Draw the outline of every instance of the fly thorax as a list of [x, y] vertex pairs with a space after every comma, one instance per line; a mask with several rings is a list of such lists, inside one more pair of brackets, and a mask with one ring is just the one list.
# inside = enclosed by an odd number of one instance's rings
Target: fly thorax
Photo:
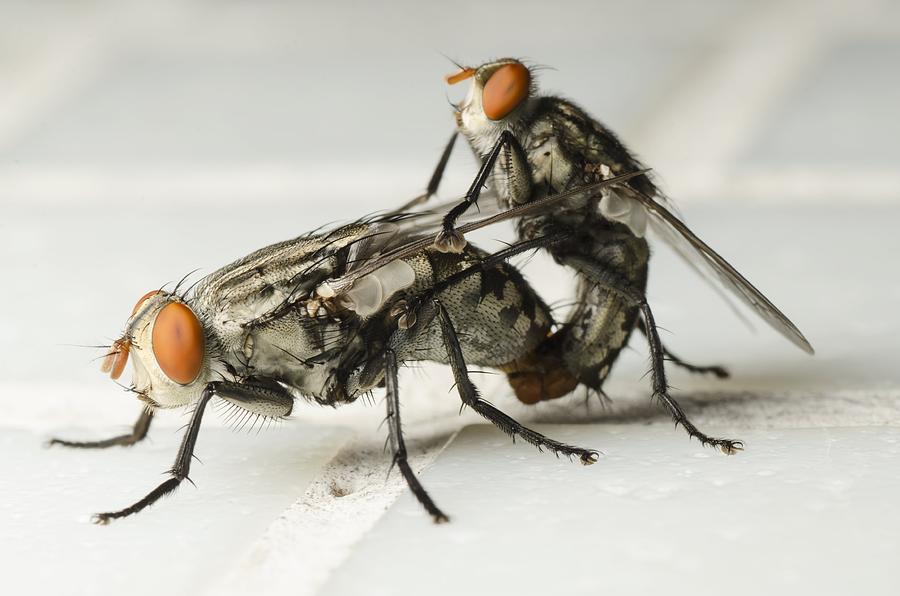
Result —
[[538, 131], [537, 134], [532, 135], [525, 148], [530, 166], [535, 192], [542, 193], [537, 198], [561, 192], [568, 190], [574, 171], [574, 165], [563, 153], [555, 136]]
[[225, 311], [219, 311], [212, 314], [209, 319], [209, 326], [212, 333], [214, 333], [223, 352], [227, 354], [239, 350], [243, 342], [246, 332], [240, 321], [231, 316], [229, 312]]
[[[527, 155], [508, 147], [504, 147], [496, 162], [489, 184], [503, 205], [515, 206], [531, 200], [533, 182]], [[502, 132], [507, 129], [519, 140], [528, 135], [522, 124], [526, 121], [527, 108], [523, 107], [522, 116], [510, 117], [500, 122], [493, 122], [476, 113], [471, 118], [470, 127], [465, 127], [467, 119], [463, 118], [463, 131], [468, 141], [477, 154], [486, 157], [494, 147]]]
[[330, 374], [333, 358], [321, 358], [325, 352], [343, 344], [345, 332], [341, 322], [333, 320], [327, 314], [317, 317], [311, 317], [301, 310], [294, 310], [276, 319], [249, 330], [242, 343], [240, 357], [236, 358], [239, 369], [248, 373], [274, 379], [289, 385], [305, 395], [322, 396]]

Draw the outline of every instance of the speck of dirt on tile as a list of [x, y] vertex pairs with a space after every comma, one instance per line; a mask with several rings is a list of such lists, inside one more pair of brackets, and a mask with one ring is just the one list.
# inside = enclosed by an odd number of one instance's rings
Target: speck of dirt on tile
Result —
[[340, 485], [336, 482], [331, 482], [329, 489], [331, 495], [337, 498], [345, 497], [353, 492], [352, 490]]

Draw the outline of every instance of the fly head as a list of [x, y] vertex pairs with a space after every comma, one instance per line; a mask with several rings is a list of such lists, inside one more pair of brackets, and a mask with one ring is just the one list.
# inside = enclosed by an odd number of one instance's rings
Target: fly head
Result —
[[457, 124], [462, 132], [471, 138], [486, 137], [492, 140], [503, 130], [514, 126], [518, 120], [529, 111], [530, 100], [537, 92], [533, 70], [518, 60], [511, 58], [505, 58], [500, 60], [489, 62], [474, 68], [463, 68], [460, 72], [446, 77], [448, 84], [454, 84], [472, 78], [472, 84], [465, 99], [458, 104], [456, 115]]
[[197, 399], [211, 376], [209, 348], [213, 342], [209, 341], [204, 324], [191, 307], [177, 295], [162, 291], [151, 291], [141, 297], [135, 305], [122, 337], [115, 341], [110, 351], [103, 360], [101, 370], [109, 374], [114, 380], [122, 376], [130, 356], [133, 366], [133, 390], [151, 406], [174, 407], [185, 405]]

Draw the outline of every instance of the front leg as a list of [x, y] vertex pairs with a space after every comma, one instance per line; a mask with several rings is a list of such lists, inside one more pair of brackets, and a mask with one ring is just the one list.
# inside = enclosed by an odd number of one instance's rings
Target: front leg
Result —
[[[491, 150], [483, 162], [473, 182], [461, 203], [452, 208], [443, 219], [442, 230], [435, 240], [435, 247], [442, 252], [461, 252], [467, 243], [462, 235], [455, 229], [456, 220], [467, 211], [471, 205], [476, 204], [481, 193], [504, 147], [518, 154], [520, 163], [524, 153], [518, 141], [510, 131], [504, 130], [500, 134]], [[530, 178], [530, 172], [524, 172], [516, 176], [521, 179]]]
[[391, 213], [402, 213], [425, 202], [434, 195], [436, 194], [443, 177], [445, 170], [453, 150], [458, 135], [458, 131], [454, 131], [445, 147], [426, 188], [426, 192], [409, 201]]
[[262, 381], [250, 383], [237, 383], [225, 381], [218, 381], [207, 384], [192, 414], [173, 466], [169, 471], [171, 477], [165, 481], [143, 498], [132, 505], [117, 511], [96, 514], [93, 518], [94, 523], [107, 525], [111, 520], [135, 514], [148, 507], [177, 488], [184, 479], [190, 481], [188, 476], [205, 409], [212, 397], [219, 396], [232, 404], [258, 414], [274, 417], [290, 413], [293, 397], [285, 390], [276, 384]]
[[142, 440], [146, 437], [154, 415], [154, 411], [149, 408], [144, 408], [136, 422], [134, 423], [132, 432], [102, 440], [94, 441], [70, 441], [62, 439], [53, 438], [47, 442], [47, 446], [51, 446], [58, 445], [73, 448], [93, 448], [95, 449], [106, 448], [113, 446], [131, 446]]
[[413, 494], [431, 516], [436, 524], [449, 521], [448, 517], [436, 506], [413, 472], [407, 460], [407, 453], [401, 427], [398, 382], [398, 367], [395, 353], [388, 348], [384, 356], [387, 415], [390, 442], [393, 455], [393, 463], [396, 464]]
[[195, 407], [177, 455], [175, 463], [169, 473], [173, 476], [162, 483], [142, 499], [132, 505], [117, 511], [94, 514], [92, 522], [103, 525], [107, 524], [112, 520], [128, 516], [139, 512], [175, 490], [183, 480], [188, 478], [192, 458], [203, 416], [206, 406], [214, 394], [219, 381], [207, 385]]

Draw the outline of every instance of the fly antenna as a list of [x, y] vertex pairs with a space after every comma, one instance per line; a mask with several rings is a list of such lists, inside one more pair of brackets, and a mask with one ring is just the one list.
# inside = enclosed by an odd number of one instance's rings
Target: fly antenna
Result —
[[465, 69], [466, 67], [447, 55], [442, 52], [438, 52], [440, 55], [450, 62], [455, 66], [461, 70]]

